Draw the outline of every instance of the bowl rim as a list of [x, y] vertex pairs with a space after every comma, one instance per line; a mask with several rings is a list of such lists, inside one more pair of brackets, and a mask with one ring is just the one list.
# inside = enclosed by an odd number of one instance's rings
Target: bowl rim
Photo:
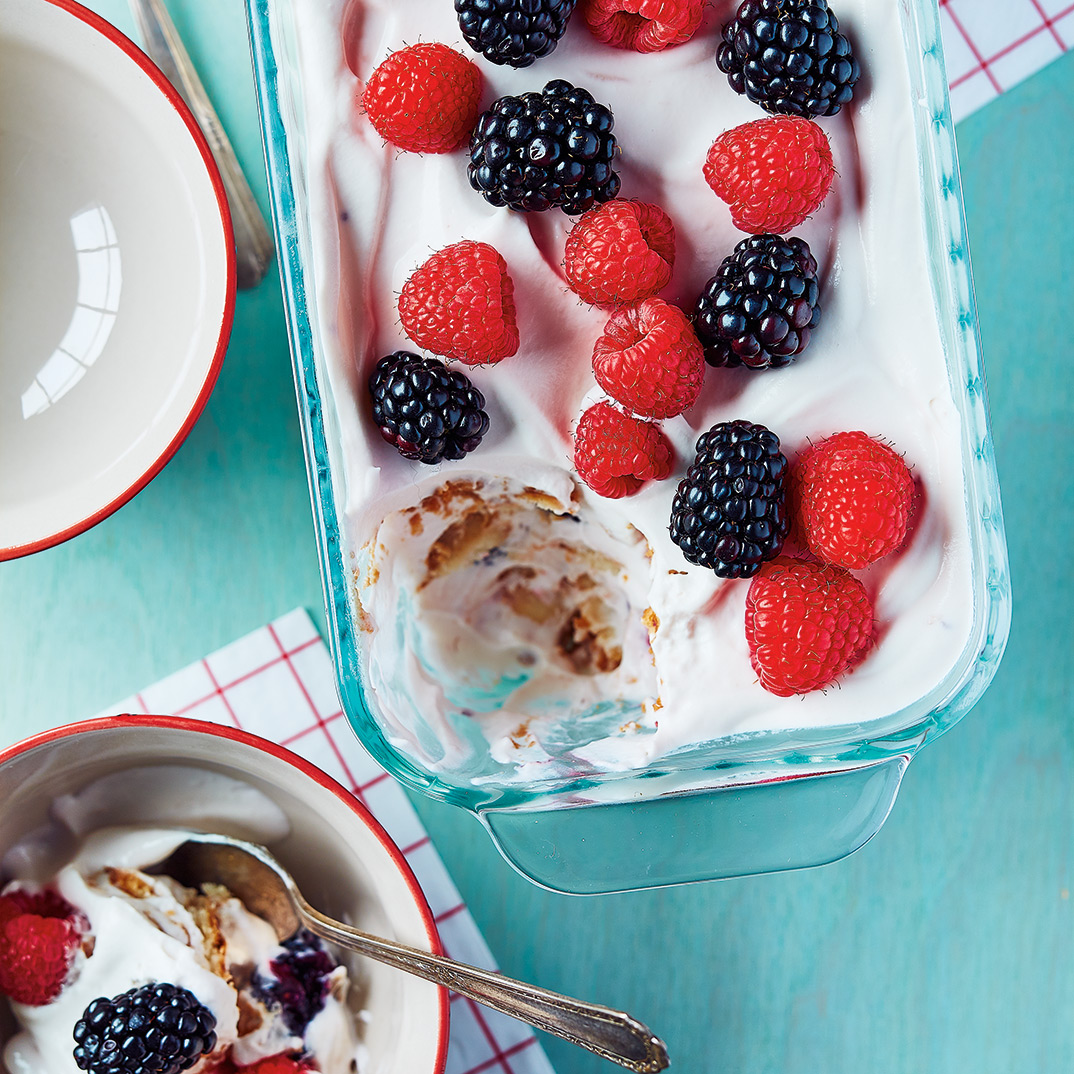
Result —
[[236, 261], [231, 213], [220, 172], [203, 133], [183, 98], [149, 57], [128, 37], [99, 15], [74, 0], [43, 0], [49, 4], [64, 11], [99, 33], [139, 67], [176, 111], [194, 142], [206, 171], [216, 199], [223, 229], [226, 266], [225, 294], [219, 333], [213, 355], [200, 390], [187, 416], [166, 446], [134, 482], [107, 503], [63, 529], [20, 544], [0, 548], [0, 561], [18, 558], [58, 545], [90, 529], [127, 503], [157, 476], [185, 440], [206, 406], [219, 374], [227, 348], [233, 323], [236, 291]]
[[[352, 810], [382, 846], [401, 875], [419, 912], [433, 953], [445, 954], [433, 913], [409, 863], [396, 843], [364, 804], [332, 777], [296, 753], [272, 741], [237, 728], [184, 717], [144, 714], [120, 714], [115, 716], [99, 717], [73, 722], [39, 732], [0, 750], [0, 767], [15, 758], [56, 741], [96, 730], [143, 727], [168, 729], [202, 734], [238, 742], [284, 761], [339, 799]], [[432, 1074], [444, 1074], [449, 1040], [450, 1008], [448, 992], [444, 986], [437, 986], [438, 1034], [435, 1064]]]

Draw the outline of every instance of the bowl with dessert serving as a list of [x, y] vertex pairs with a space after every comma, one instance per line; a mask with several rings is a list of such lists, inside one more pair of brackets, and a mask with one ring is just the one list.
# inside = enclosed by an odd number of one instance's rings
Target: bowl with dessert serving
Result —
[[[76, 723], [37, 735], [0, 752], [0, 862], [5, 939], [0, 955], [0, 1050], [6, 1070], [95, 1071], [113, 1045], [101, 1023], [155, 1023], [163, 1008], [179, 1008], [185, 1021], [181, 1069], [232, 1071], [272, 1058], [272, 1071], [318, 1069], [330, 1074], [442, 1073], [447, 1050], [448, 1004], [445, 990], [404, 973], [333, 948], [303, 930], [281, 943], [273, 929], [219, 885], [185, 886], [153, 869], [191, 832], [238, 837], [269, 848], [315, 906], [358, 928], [440, 954], [441, 948], [430, 908], [400, 850], [354, 796], [310, 764], [281, 747], [234, 729], [172, 717], [121, 716]], [[146, 1049], [167, 1047], [147, 1038]]]
[[[404, 784], [473, 812], [509, 861], [534, 882], [583, 895], [831, 863], [863, 845], [884, 823], [912, 755], [967, 713], [994, 675], [1009, 631], [1010, 584], [935, 0], [830, 0], [830, 23], [781, 30], [786, 63], [807, 70], [826, 55], [839, 67], [816, 110], [793, 115], [767, 90], [736, 83], [734, 56], [774, 33], [772, 3], [679, 4], [700, 12], [688, 40], [654, 52], [611, 47], [609, 37], [635, 34], [639, 21], [601, 22], [603, 5], [581, 3], [555, 48], [521, 69], [487, 60], [479, 28], [445, 5], [249, 0], [247, 6], [330, 633], [343, 709], [357, 736]], [[391, 125], [393, 99], [410, 118], [436, 93], [406, 97], [408, 58], [426, 81], [443, 77], [473, 125], [453, 152]], [[756, 199], [756, 171], [781, 175], [792, 200], [820, 196], [790, 220], [772, 189]], [[623, 228], [644, 255], [618, 276], [605, 228]], [[644, 354], [648, 339], [668, 367], [693, 369], [668, 385]], [[481, 294], [481, 317], [461, 325], [471, 293]], [[779, 168], [749, 170], [767, 151], [779, 155]]]
[[181, 97], [144, 53], [102, 18], [71, 0], [8, 0], [0, 11], [0, 244], [4, 252], [0, 296], [4, 328], [0, 341], [0, 560], [48, 548], [91, 527], [129, 500], [155, 476], [183, 442], [208, 400], [224, 356], [232, 321], [235, 273], [230, 216], [216, 165], [201, 132]]

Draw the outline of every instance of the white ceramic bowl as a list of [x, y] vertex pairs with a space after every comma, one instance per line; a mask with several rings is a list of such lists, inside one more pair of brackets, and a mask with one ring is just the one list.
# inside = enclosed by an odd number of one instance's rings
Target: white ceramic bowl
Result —
[[[313, 905], [368, 931], [428, 950], [442, 951], [430, 909], [404, 857], [380, 825], [349, 792], [312, 765], [279, 746], [234, 729], [172, 717], [126, 716], [81, 722], [41, 734], [0, 752], [0, 859], [14, 843], [45, 823], [53, 799], [77, 791], [103, 776], [146, 765], [172, 764], [209, 770], [245, 782], [277, 802], [289, 820], [291, 833], [271, 847]], [[347, 959], [361, 1004], [370, 1017], [362, 1035], [369, 1054], [362, 1074], [443, 1074], [448, 1038], [447, 992], [408, 974], [356, 957]], [[0, 1050], [14, 1029], [4, 1001], [0, 1000]], [[140, 817], [131, 815], [127, 822], [137, 824]]]
[[216, 167], [200, 131], [180, 97], [146, 56], [109, 24], [71, 0], [4, 0], [0, 5], [0, 368], [0, 560], [54, 545], [95, 524], [133, 496], [160, 470], [184, 439], [207, 401], [223, 358], [232, 321], [235, 275], [230, 215]]

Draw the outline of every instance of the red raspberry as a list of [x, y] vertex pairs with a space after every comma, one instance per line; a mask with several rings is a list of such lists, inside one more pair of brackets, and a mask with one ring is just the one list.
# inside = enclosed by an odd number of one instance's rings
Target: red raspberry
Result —
[[0, 898], [0, 991], [17, 1002], [38, 1007], [51, 1002], [63, 988], [82, 937], [82, 925], [77, 911], [57, 894], [48, 890], [37, 893], [16, 890]]
[[670, 281], [675, 254], [675, 234], [673, 222], [661, 208], [638, 201], [614, 200], [588, 210], [579, 219], [566, 239], [564, 265], [567, 286], [586, 302], [606, 308], [612, 308], [654, 295]]
[[237, 1068], [237, 1074], [304, 1074], [314, 1069], [302, 1061], [283, 1054], [273, 1056], [262, 1059], [253, 1064]]
[[662, 480], [670, 474], [674, 454], [671, 444], [657, 425], [627, 415], [609, 403], [597, 402], [582, 415], [576, 430], [574, 462], [579, 475], [594, 492], [609, 499], [635, 494], [647, 480]]
[[403, 286], [398, 307], [404, 331], [417, 345], [445, 358], [455, 358], [468, 365], [491, 364], [516, 353], [519, 343], [513, 294], [513, 284], [502, 256], [487, 243], [464, 240], [438, 251], [416, 269]]
[[581, 0], [582, 16], [590, 30], [597, 39], [616, 48], [627, 49], [642, 53], [651, 53], [688, 41], [699, 27], [707, 0]]
[[824, 688], [853, 666], [873, 642], [873, 608], [861, 582], [838, 566], [781, 556], [763, 565], [751, 581], [746, 598], [745, 631], [752, 664], [765, 690], [783, 697]]
[[719, 197], [729, 205], [734, 226], [750, 234], [783, 233], [800, 224], [818, 209], [827, 196], [834, 174], [831, 150], [825, 132], [811, 120], [793, 116], [771, 116], [724, 131], [711, 146], [703, 169], [706, 181]]
[[420, 43], [392, 53], [371, 74], [361, 95], [361, 104], [374, 128], [387, 141], [401, 149], [413, 152], [447, 153], [457, 148], [467, 139], [476, 122], [483, 82], [481, 73], [477, 66], [459, 52], [441, 43]]
[[860, 431], [837, 433], [805, 448], [791, 469], [792, 516], [796, 519], [800, 537], [817, 557], [849, 569], [860, 569], [903, 546], [914, 504], [914, 481], [907, 464], [894, 449]]
[[681, 310], [657, 297], [651, 297], [634, 306], [622, 309], [613, 314], [594, 347], [593, 368], [597, 382], [607, 393], [635, 414], [651, 418], [667, 418], [680, 414], [696, 401], [702, 386], [705, 366], [703, 350], [690, 322]]

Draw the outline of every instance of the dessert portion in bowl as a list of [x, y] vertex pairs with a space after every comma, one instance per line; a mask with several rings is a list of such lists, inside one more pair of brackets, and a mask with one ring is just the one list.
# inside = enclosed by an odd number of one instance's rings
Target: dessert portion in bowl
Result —
[[532, 5], [541, 26], [502, 21], [506, 5], [295, 1], [307, 144], [317, 314], [341, 462], [338, 498], [368, 705], [390, 743], [437, 779], [498, 786], [637, 770], [740, 735], [867, 724], [940, 695], [972, 639], [975, 586], [961, 415], [937, 312], [902, 5], [886, 0], [747, 0], [743, 5], [584, 0], [564, 25], [571, 4]]
[[288, 835], [288, 818], [270, 798], [233, 778], [176, 767], [153, 766], [103, 778], [54, 803], [51, 822], [12, 847], [4, 857], [5, 886], [0, 897], [0, 992], [7, 997], [20, 1029], [3, 1048], [4, 1063], [11, 1074], [46, 1070], [53, 1074], [116, 1071], [294, 1074], [307, 1071], [344, 1074], [364, 1068], [359, 1031], [363, 1013], [354, 1009], [349, 974], [319, 939], [304, 931], [280, 943], [273, 927], [218, 884], [189, 888], [153, 870], [187, 835], [176, 827], [110, 826], [135, 787], [160, 804], [158, 812], [182, 822], [192, 786], [210, 800], [227, 803], [231, 819], [269, 843]]

